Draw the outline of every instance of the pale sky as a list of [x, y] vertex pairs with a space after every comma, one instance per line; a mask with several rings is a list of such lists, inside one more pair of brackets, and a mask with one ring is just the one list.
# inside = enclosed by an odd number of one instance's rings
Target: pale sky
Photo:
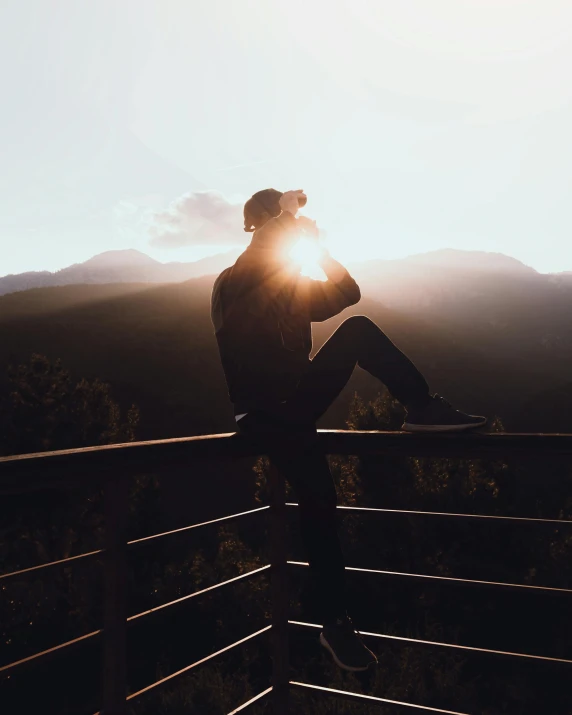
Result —
[[110, 249], [137, 248], [160, 260], [190, 260], [248, 240], [240, 220], [240, 204], [259, 188], [304, 189], [309, 198], [306, 210], [325, 229], [332, 252], [342, 259], [395, 258], [445, 247], [505, 252], [544, 272], [572, 270], [572, 138], [572, 1], [559, 0], [212, 0], [5, 0], [0, 5], [0, 275], [28, 270], [54, 270]]

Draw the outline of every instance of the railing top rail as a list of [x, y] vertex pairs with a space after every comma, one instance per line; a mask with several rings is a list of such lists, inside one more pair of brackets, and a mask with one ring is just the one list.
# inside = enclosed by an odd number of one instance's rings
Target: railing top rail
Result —
[[[28, 488], [73, 480], [82, 483], [91, 479], [99, 481], [135, 473], [185, 465], [189, 459], [247, 457], [287, 448], [299, 442], [299, 434], [246, 436], [228, 433], [90, 447], [78, 449], [0, 457], [0, 489], [21, 488], [24, 479]], [[383, 454], [397, 456], [477, 458], [493, 459], [510, 456], [572, 455], [572, 434], [544, 434], [484, 433], [452, 434], [443, 433], [415, 434], [401, 432], [318, 430], [318, 443], [325, 453], [352, 455]]]

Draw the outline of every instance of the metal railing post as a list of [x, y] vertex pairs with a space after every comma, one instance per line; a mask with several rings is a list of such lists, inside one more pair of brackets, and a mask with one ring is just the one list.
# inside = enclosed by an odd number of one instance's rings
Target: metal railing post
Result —
[[106, 482], [104, 489], [105, 533], [104, 577], [103, 672], [103, 715], [124, 715], [127, 711], [126, 701], [127, 691], [126, 680], [127, 550], [128, 495], [129, 489], [128, 478], [117, 476]]
[[269, 535], [271, 558], [272, 646], [273, 673], [272, 680], [272, 689], [273, 715], [286, 715], [290, 712], [289, 705], [289, 664], [288, 619], [289, 603], [287, 569], [286, 511], [285, 498], [285, 483], [283, 475], [271, 464], [269, 472], [270, 499], [269, 524]]

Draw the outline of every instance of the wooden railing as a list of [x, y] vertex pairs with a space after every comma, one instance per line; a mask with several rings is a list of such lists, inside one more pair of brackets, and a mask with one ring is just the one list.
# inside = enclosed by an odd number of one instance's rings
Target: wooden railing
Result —
[[[393, 705], [413, 711], [466, 715], [424, 706], [320, 687], [290, 680], [288, 636], [291, 628], [318, 629], [319, 625], [288, 620], [287, 568], [308, 566], [301, 562], [288, 561], [286, 549], [286, 509], [297, 506], [285, 503], [285, 486], [281, 475], [272, 469], [270, 475], [270, 505], [131, 541], [127, 540], [128, 480], [140, 473], [189, 465], [193, 459], [254, 456], [289, 447], [289, 440], [296, 440], [296, 435], [251, 437], [225, 434], [115, 445], [0, 458], [0, 494], [88, 484], [102, 486], [104, 491], [105, 548], [0, 575], [0, 583], [26, 578], [28, 574], [82, 560], [104, 558], [104, 609], [103, 628], [0, 667], [0, 679], [28, 666], [38, 667], [80, 642], [101, 638], [103, 642], [103, 679], [101, 711], [105, 715], [124, 715], [130, 702], [222, 654], [270, 631], [272, 636], [273, 678], [268, 688], [234, 710], [229, 715], [240, 712], [264, 698], [271, 698], [275, 715], [290, 713], [289, 696], [292, 689], [324, 693], [336, 697], [387, 707]], [[237, 581], [251, 578], [266, 571], [271, 575], [272, 621], [266, 627], [136, 692], [127, 693], [126, 662], [126, 640], [128, 624]], [[127, 617], [127, 551], [139, 544], [181, 531], [199, 528], [214, 523], [244, 518], [270, 510], [269, 533], [271, 563], [159, 607]], [[572, 455], [572, 435], [516, 434], [415, 435], [395, 432], [319, 431], [319, 445], [325, 454], [358, 455], [378, 454], [413, 457], [484, 458]], [[475, 651], [491, 656], [542, 661], [570, 667], [572, 660], [419, 640], [377, 633], [362, 633], [365, 637], [409, 642], [428, 647]], [[535, 586], [353, 568], [349, 569], [391, 578], [448, 581], [506, 589], [528, 589], [572, 595], [572, 590]], [[441, 518], [488, 519], [516, 519], [512, 517], [375, 509], [363, 509], [372, 512], [394, 512], [429, 515]], [[518, 518], [525, 522], [550, 521], [571, 527], [571, 521]], [[338, 507], [358, 511], [360, 507]]]

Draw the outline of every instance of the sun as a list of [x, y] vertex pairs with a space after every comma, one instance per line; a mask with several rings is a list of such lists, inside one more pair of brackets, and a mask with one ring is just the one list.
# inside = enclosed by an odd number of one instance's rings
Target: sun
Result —
[[316, 240], [304, 238], [300, 238], [289, 252], [289, 258], [296, 263], [301, 265], [301, 275], [315, 279], [325, 281], [327, 279], [319, 263], [322, 251]]

